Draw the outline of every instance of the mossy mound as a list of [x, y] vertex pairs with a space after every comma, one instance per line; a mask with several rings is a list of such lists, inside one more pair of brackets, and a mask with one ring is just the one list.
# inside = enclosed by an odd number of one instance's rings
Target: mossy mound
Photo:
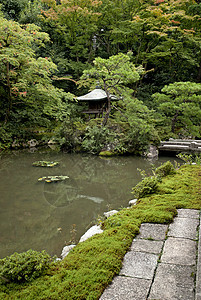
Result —
[[118, 155], [118, 154], [112, 151], [101, 151], [99, 154], [99, 156], [109, 157]]

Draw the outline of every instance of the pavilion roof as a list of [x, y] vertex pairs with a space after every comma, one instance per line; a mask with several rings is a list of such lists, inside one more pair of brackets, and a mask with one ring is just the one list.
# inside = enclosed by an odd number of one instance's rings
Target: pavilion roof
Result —
[[[84, 101], [88, 101], [92, 100], [90, 101], [102, 100], [107, 98], [107, 95], [105, 91], [99, 88], [97, 88], [93, 90], [85, 95], [77, 97], [78, 100]], [[113, 97], [115, 97], [111, 95], [111, 99]]]

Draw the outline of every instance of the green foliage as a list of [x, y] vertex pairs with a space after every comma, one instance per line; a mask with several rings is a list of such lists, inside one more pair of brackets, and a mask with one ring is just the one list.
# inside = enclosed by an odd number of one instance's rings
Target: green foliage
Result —
[[27, 2], [26, 5], [23, 10], [21, 10], [20, 16], [18, 20], [19, 23], [24, 24], [33, 23], [40, 26], [42, 22], [41, 21], [41, 16], [40, 18], [41, 10], [44, 6], [43, 3], [42, 4], [41, 0], [33, 0], [31, 1], [25, 1]]
[[[41, 32], [39, 27], [33, 24], [29, 24], [21, 27], [18, 23], [1, 18], [0, 26], [2, 34], [0, 38], [0, 69], [1, 73], [0, 78], [0, 86], [1, 96], [0, 109], [1, 107], [0, 121], [4, 122], [4, 127], [6, 126], [8, 132], [1, 137], [2, 140], [8, 136], [13, 140], [28, 139], [33, 138], [34, 127], [43, 126], [50, 129], [54, 126], [54, 121], [63, 121], [66, 117], [70, 116], [75, 109], [76, 104], [73, 95], [53, 86], [51, 76], [58, 69], [52, 61], [50, 57], [36, 57], [36, 53], [34, 49], [44, 48], [46, 42], [50, 40], [48, 34]], [[32, 132], [26, 128], [32, 128]]]
[[94, 154], [98, 154], [102, 150], [105, 154], [108, 150], [112, 155], [124, 154], [129, 153], [143, 153], [147, 147], [150, 142], [157, 143], [158, 138], [156, 134], [151, 126], [147, 128], [140, 125], [140, 119], [138, 125], [136, 122], [136, 126], [132, 125], [127, 122], [119, 121], [119, 118], [115, 119], [109, 119], [107, 126], [103, 127], [101, 125], [102, 119], [93, 119], [88, 122], [83, 122], [78, 121], [76, 122], [64, 121], [60, 127], [58, 128], [58, 132], [54, 135], [54, 139], [60, 143], [61, 146], [67, 150], [76, 151], [82, 151]]
[[70, 121], [72, 120], [68, 118], [66, 118], [58, 128], [56, 128], [54, 136], [55, 141], [56, 141], [60, 144], [62, 148], [64, 148], [69, 151], [75, 151], [80, 150], [81, 145], [84, 135], [87, 125], [80, 119], [74, 117], [74, 121]]
[[127, 54], [119, 53], [118, 55], [114, 55], [109, 57], [108, 59], [104, 59], [100, 57], [95, 58], [93, 62], [94, 66], [90, 69], [84, 70], [83, 74], [81, 78], [80, 84], [85, 86], [87, 85], [93, 87], [97, 86], [97, 80], [100, 85], [106, 92], [106, 94], [111, 93], [109, 94], [120, 96], [122, 95], [122, 91], [127, 90], [126, 85], [135, 82], [140, 79], [140, 75], [144, 72], [142, 66], [137, 67], [131, 62], [132, 52], [130, 52]]
[[167, 162], [163, 164], [154, 171], [153, 170], [154, 175], [152, 176], [147, 176], [145, 172], [140, 170], [143, 180], [136, 185], [133, 189], [133, 192], [132, 192], [138, 199], [141, 198], [142, 198], [150, 194], [152, 194], [156, 192], [158, 188], [162, 178], [167, 176], [176, 174], [176, 171], [174, 167], [169, 160]]
[[12, 135], [9, 131], [7, 126], [4, 125], [3, 127], [1, 124], [0, 129], [0, 150], [3, 150], [7, 148], [11, 148], [10, 147], [12, 143]]
[[94, 123], [89, 122], [89, 126], [86, 129], [86, 131], [83, 139], [82, 146], [83, 150], [90, 153], [96, 154], [103, 151], [109, 151], [112, 155], [112, 153], [121, 154], [125, 153], [131, 149], [127, 147], [126, 143], [126, 139], [123, 132], [123, 128], [117, 123], [113, 122], [110, 121], [108, 125], [108, 126], [103, 127], [97, 124], [98, 125], [91, 125]]
[[42, 47], [44, 46], [44, 42], [49, 40], [48, 35], [39, 31], [39, 27], [33, 24], [26, 25], [25, 29], [15, 22], [0, 18], [0, 29], [2, 33], [0, 37], [0, 66], [1, 76], [0, 74], [1, 86], [5, 92], [1, 101], [1, 108], [6, 122], [7, 122], [12, 112], [15, 112], [14, 109], [20, 110], [24, 107], [30, 107], [34, 108], [41, 105], [41, 100], [43, 101], [47, 97], [46, 101], [57, 96], [59, 93], [51, 84], [50, 76], [56, 69], [56, 65], [52, 63], [51, 58], [35, 58], [35, 53], [32, 47], [34, 45]]
[[50, 52], [52, 52], [53, 60], [59, 65], [60, 74], [65, 75], [69, 73], [78, 79], [83, 70], [94, 58], [94, 37], [97, 31], [97, 21], [100, 15], [97, 11], [98, 7], [101, 3], [101, 1], [88, 0], [84, 1], [80, 0], [58, 1], [52, 1], [42, 0], [43, 6], [40, 17], [44, 27], [50, 35], [52, 40], [54, 41], [54, 45], [50, 48]]
[[[76, 84], [83, 72], [83, 84], [94, 88], [98, 79], [101, 87], [118, 97], [123, 97], [124, 101], [112, 101], [108, 104], [109, 109], [102, 123], [105, 127], [109, 115], [117, 121], [127, 122], [127, 117], [130, 129], [123, 135], [112, 136], [114, 148], [118, 148], [118, 152], [137, 151], [142, 153], [150, 142], [157, 144], [159, 140], [158, 135], [163, 139], [180, 136], [185, 137], [201, 137], [200, 119], [200, 92], [194, 89], [194, 82], [200, 82], [201, 73], [200, 46], [201, 37], [200, 4], [189, 0], [184, 3], [163, 1], [143, 2], [130, 0], [122, 1], [71, 0], [67, 1], [47, 0], [1, 0], [2, 8], [5, 17], [20, 22], [23, 26], [11, 21], [1, 19], [0, 56], [0, 92], [1, 96], [0, 107], [0, 120], [17, 124], [18, 130], [17, 136], [28, 136], [23, 127], [44, 126], [54, 131], [54, 127], [59, 127], [57, 121], [64, 122], [66, 114], [71, 119], [70, 123], [76, 122], [77, 114], [72, 115], [70, 110], [77, 110], [76, 105], [60, 88], [66, 92], [77, 93]], [[174, 82], [185, 82], [192, 81], [191, 89], [195, 90], [186, 103], [177, 101], [180, 96], [165, 91], [159, 92], [164, 86]], [[69, 141], [63, 136], [58, 137], [61, 144], [68, 143], [71, 148], [82, 145], [83, 136], [73, 132], [72, 126], [66, 124], [65, 131]], [[182, 91], [178, 85], [173, 88], [184, 95], [189, 88], [186, 84]], [[12, 138], [16, 135], [12, 130], [7, 133]], [[6, 141], [5, 133], [5, 147], [12, 143]], [[126, 116], [122, 121], [124, 115], [118, 116], [119, 111]], [[142, 108], [143, 103], [150, 109]], [[135, 98], [142, 100], [141, 105]], [[120, 143], [114, 142], [118, 138]], [[152, 98], [152, 93], [157, 96]], [[53, 72], [57, 75], [52, 77]]]
[[138, 199], [146, 196], [147, 195], [151, 194], [155, 192], [156, 192], [157, 188], [158, 188], [159, 178], [154, 176], [150, 176], [145, 178], [134, 187], [132, 192]]
[[109, 134], [109, 129], [105, 127], [102, 127], [94, 126], [92, 127], [88, 127], [85, 134], [84, 139], [82, 143], [82, 146], [84, 150], [90, 153], [94, 153], [92, 154], [98, 153], [103, 149], [107, 141]]
[[162, 165], [155, 170], [155, 174], [159, 176], [164, 177], [170, 175], [176, 174], [176, 171], [173, 165], [170, 161], [168, 161]]
[[192, 154], [180, 153], [176, 156], [185, 162], [187, 164], [194, 164], [201, 165], [201, 154]]
[[[129, 129], [127, 135], [128, 143], [133, 144], [134, 149], [141, 153], [146, 150], [150, 143], [157, 145], [159, 143], [159, 139], [158, 134], [155, 128], [155, 122], [153, 110], [149, 110], [147, 106], [143, 104], [143, 102], [131, 97], [126, 97], [122, 103], [122, 107], [124, 111], [124, 115], [127, 119], [129, 125]], [[118, 115], [118, 118], [122, 118], [122, 116]]]
[[1, 0], [2, 8], [2, 12], [3, 10], [4, 16], [8, 19], [12, 19], [16, 21], [18, 21], [19, 18], [21, 13], [26, 6], [28, 0]]
[[173, 134], [175, 133], [180, 135], [183, 137], [200, 137], [201, 107], [201, 84], [192, 82], [176, 82], [167, 86], [162, 89], [162, 93], [155, 93], [153, 96], [154, 101], [158, 104], [158, 110], [163, 116], [164, 125], [168, 125], [170, 129]]
[[2, 282], [2, 283], [7, 282], [20, 282], [33, 280], [43, 274], [45, 270], [49, 268], [51, 260], [51, 258], [45, 251], [39, 252], [31, 250], [26, 251], [28, 252], [19, 253], [15, 253], [10, 256], [4, 258], [0, 260], [0, 278]]
[[120, 53], [117, 55], [110, 56], [107, 60], [100, 57], [98, 57], [93, 61], [94, 65], [91, 69], [84, 70], [83, 74], [80, 81], [80, 84], [85, 86], [90, 85], [93, 89], [97, 85], [97, 81], [98, 81], [103, 90], [106, 92], [107, 98], [107, 110], [102, 124], [104, 127], [107, 123], [111, 110], [111, 99], [110, 95], [114, 95], [116, 96], [114, 100], [120, 99], [120, 98], [124, 97], [125, 93], [131, 93], [130, 89], [128, 85], [137, 81], [140, 79], [140, 76], [143, 72], [143, 66], [137, 67], [131, 62], [132, 52], [126, 54]]

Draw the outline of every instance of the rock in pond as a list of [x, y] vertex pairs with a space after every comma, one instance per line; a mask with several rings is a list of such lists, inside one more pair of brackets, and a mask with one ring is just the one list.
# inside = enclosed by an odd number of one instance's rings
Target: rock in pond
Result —
[[158, 150], [156, 146], [150, 145], [149, 148], [148, 152], [146, 154], [147, 158], [151, 158], [150, 159], [158, 157]]
[[26, 143], [29, 145], [27, 146], [31, 147], [35, 147], [39, 145], [39, 142], [37, 140], [33, 139], [32, 139]]
[[95, 235], [95, 234], [99, 234], [103, 232], [103, 230], [99, 227], [101, 226], [95, 225], [93, 226], [80, 238], [79, 242], [82, 242]]
[[133, 199], [129, 201], [129, 205], [132, 206], [136, 205], [136, 204], [138, 200], [139, 199]]
[[61, 256], [63, 260], [68, 254], [76, 245], [68, 245], [70, 246], [65, 246], [62, 251]]
[[107, 218], [119, 212], [116, 210], [110, 210], [112, 211], [104, 212], [104, 216]]

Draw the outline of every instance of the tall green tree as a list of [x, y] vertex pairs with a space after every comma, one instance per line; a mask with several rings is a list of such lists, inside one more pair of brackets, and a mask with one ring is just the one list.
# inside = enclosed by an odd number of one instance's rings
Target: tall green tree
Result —
[[58, 65], [63, 74], [73, 74], [76, 79], [80, 76], [87, 63], [91, 63], [94, 58], [95, 36], [97, 29], [97, 21], [100, 15], [97, 11], [97, 7], [101, 4], [101, 1], [93, 0], [63, 0], [59, 1], [51, 0], [42, 0], [45, 7], [42, 11], [42, 18], [44, 23], [51, 28], [49, 33], [56, 46], [52, 49], [52, 53], [54, 56], [54, 60]]
[[123, 97], [127, 93], [131, 90], [129, 88], [129, 84], [133, 83], [139, 80], [140, 76], [143, 72], [143, 68], [141, 67], [136, 68], [134, 64], [131, 61], [132, 53], [124, 54], [120, 53], [117, 55], [112, 56], [107, 59], [104, 59], [99, 57], [94, 60], [94, 66], [90, 69], [85, 70], [81, 79], [80, 83], [83, 85], [89, 85], [93, 87], [99, 83], [101, 87], [105, 90], [107, 97], [107, 111], [103, 122], [103, 126], [106, 125], [109, 116], [111, 111], [111, 99], [110, 95], [114, 95], [119, 98]]
[[145, 68], [153, 68], [154, 66], [155, 71], [166, 70], [172, 81], [176, 81], [189, 78], [189, 72], [196, 68], [198, 72], [200, 56], [198, 54], [200, 51], [200, 31], [198, 28], [194, 28], [194, 24], [199, 22], [199, 15], [190, 15], [188, 12], [188, 8], [193, 2], [192, 0], [182, 1], [176, 1], [156, 0], [153, 5], [148, 4], [135, 15], [132, 22], [135, 24], [137, 31], [139, 45], [136, 58], [136, 62], [142, 63]]
[[44, 47], [44, 43], [50, 39], [47, 34], [40, 31], [39, 27], [33, 24], [29, 24], [23, 27], [15, 22], [0, 18], [0, 73], [1, 113], [1, 121], [3, 118], [6, 123], [12, 114], [18, 112], [27, 107], [32, 107], [33, 110], [40, 107], [38, 110], [43, 110], [44, 105], [50, 101], [61, 98], [61, 92], [52, 85], [51, 77], [57, 68], [50, 58], [36, 57], [33, 47]]
[[139, 9], [140, 5], [140, 1], [126, 0], [106, 0], [98, 7], [98, 11], [101, 14], [99, 18], [97, 23], [98, 29], [96, 33], [97, 44], [96, 51], [96, 56], [100, 56], [104, 58], [108, 58], [110, 56], [118, 54], [119, 51], [126, 53], [130, 50], [133, 50], [131, 46], [134, 42], [135, 38], [134, 30], [133, 30], [131, 22], [135, 13]]
[[163, 127], [167, 126], [172, 134], [179, 134], [185, 137], [201, 137], [201, 126], [200, 128], [201, 120], [201, 84], [193, 82], [176, 82], [164, 87], [161, 91], [161, 93], [155, 93], [153, 96], [154, 101], [158, 104], [158, 111], [163, 117]]
[[8, 19], [14, 20], [17, 21], [19, 20], [21, 12], [23, 11], [28, 3], [28, 0], [0, 0], [0, 4], [2, 5], [2, 10], [4, 14], [4, 16]]

